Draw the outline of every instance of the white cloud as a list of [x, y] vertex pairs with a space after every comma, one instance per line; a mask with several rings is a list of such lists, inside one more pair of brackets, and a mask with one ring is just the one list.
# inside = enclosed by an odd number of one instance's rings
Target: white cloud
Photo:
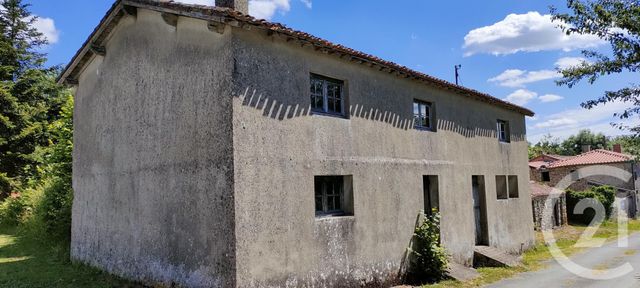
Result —
[[58, 42], [60, 31], [55, 27], [55, 23], [53, 19], [49, 18], [39, 17], [34, 23], [34, 27], [40, 32], [41, 32], [50, 44], [54, 44]]
[[[619, 113], [625, 109], [631, 107], [632, 103], [616, 102], [611, 102], [604, 105], [598, 106], [592, 109], [587, 109], [579, 108], [569, 109], [543, 117], [542, 121], [530, 127], [528, 133], [528, 140], [533, 143], [537, 143], [545, 134], [550, 134], [561, 139], [565, 139], [570, 136], [575, 134], [582, 129], [589, 129], [594, 132], [598, 133], [602, 133], [608, 136], [615, 136], [624, 134], [628, 134], [628, 131], [620, 130], [610, 125], [611, 122], [620, 123], [620, 119], [613, 117], [613, 113]], [[624, 120], [624, 124], [633, 126], [640, 125], [640, 118], [629, 119]]]
[[249, 3], [249, 14], [257, 18], [261, 19], [265, 19], [269, 20], [274, 16], [276, 12], [287, 13], [290, 9], [290, 5], [289, 0], [254, 0]]
[[[249, 3], [249, 14], [257, 18], [270, 20], [277, 12], [285, 13], [291, 10], [290, 0], [250, 0]], [[206, 5], [211, 6], [215, 5], [215, 0], [176, 0], [179, 2], [190, 4]], [[312, 0], [300, 0], [307, 8], [312, 9]]]
[[518, 89], [506, 97], [505, 100], [515, 104], [518, 105], [524, 105], [526, 104], [537, 97], [537, 93], [524, 89]]
[[564, 97], [558, 95], [552, 94], [547, 94], [543, 95], [538, 97], [538, 98], [541, 102], [546, 103], [558, 101], [564, 99]]
[[556, 67], [563, 70], [566, 69], [577, 66], [581, 65], [583, 63], [588, 63], [590, 62], [586, 59], [582, 57], [564, 57], [559, 59], [558, 59], [555, 64]]
[[312, 9], [312, 0], [300, 0], [308, 9]]
[[524, 87], [525, 84], [551, 79], [556, 78], [560, 76], [557, 71], [549, 70], [530, 71], [515, 69], [509, 69], [497, 76], [488, 80], [490, 82], [495, 82], [501, 86], [515, 88], [520, 87]]
[[575, 34], [567, 35], [558, 27], [558, 23], [552, 22], [550, 15], [542, 15], [536, 11], [523, 14], [510, 14], [503, 20], [491, 25], [475, 29], [469, 32], [464, 38], [465, 42], [463, 47], [465, 51], [465, 56], [470, 56], [475, 54], [484, 53], [496, 55], [500, 55], [511, 54], [519, 52], [534, 52], [548, 50], [562, 50], [567, 51], [584, 48], [595, 47], [606, 42], [593, 35], [585, 35]]

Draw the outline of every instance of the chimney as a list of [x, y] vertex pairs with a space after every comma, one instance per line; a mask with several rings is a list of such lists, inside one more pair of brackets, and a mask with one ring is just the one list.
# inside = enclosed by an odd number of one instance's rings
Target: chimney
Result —
[[614, 144], [613, 147], [613, 152], [622, 153], [622, 148], [621, 144]]
[[586, 153], [591, 151], [591, 145], [582, 145], [582, 153]]
[[232, 9], [242, 13], [246, 15], [248, 15], [248, 0], [215, 0], [215, 6], [220, 7], [224, 7]]

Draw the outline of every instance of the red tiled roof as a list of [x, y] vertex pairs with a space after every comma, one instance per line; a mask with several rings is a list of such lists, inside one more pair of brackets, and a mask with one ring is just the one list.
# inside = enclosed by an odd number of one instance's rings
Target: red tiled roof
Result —
[[541, 197], [545, 197], [550, 195], [553, 193], [564, 193], [564, 191], [562, 190], [551, 187], [534, 181], [530, 181], [530, 187], [531, 197], [534, 198]]
[[552, 163], [559, 161], [568, 159], [573, 157], [575, 156], [567, 156], [551, 154], [542, 154], [534, 158], [529, 161], [529, 167], [537, 169], [539, 169], [543, 166], [547, 166], [547, 167]]
[[62, 83], [68, 80], [75, 80], [74, 75], [87, 63], [94, 52], [90, 47], [94, 44], [99, 44], [107, 38], [104, 34], [108, 34], [123, 16], [123, 10], [125, 6], [139, 7], [164, 12], [175, 13], [182, 16], [208, 20], [218, 21], [242, 27], [252, 27], [265, 29], [270, 33], [284, 36], [291, 40], [296, 40], [312, 46], [317, 50], [326, 53], [349, 57], [348, 59], [358, 63], [364, 63], [381, 71], [395, 74], [401, 77], [414, 79], [484, 102], [498, 106], [529, 116], [535, 115], [531, 110], [478, 91], [451, 83], [380, 58], [319, 38], [307, 33], [291, 29], [281, 24], [260, 20], [237, 11], [225, 8], [177, 3], [171, 1], [161, 2], [154, 0], [117, 0], [85, 43], [62, 73], [58, 81]]
[[547, 166], [551, 163], [550, 162], [542, 161], [530, 161], [528, 165], [532, 168], [539, 169], [543, 166]]
[[633, 157], [629, 155], [602, 149], [597, 149], [564, 160], [558, 161], [552, 163], [547, 167], [552, 168], [571, 166], [588, 165], [615, 163], [627, 162], [633, 160]]

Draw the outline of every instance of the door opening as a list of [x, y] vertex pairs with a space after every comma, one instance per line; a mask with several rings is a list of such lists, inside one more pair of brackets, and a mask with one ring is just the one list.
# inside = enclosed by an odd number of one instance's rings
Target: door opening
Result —
[[439, 210], [439, 189], [438, 176], [430, 175], [424, 175], [423, 178], [423, 184], [424, 206], [424, 210], [426, 215], [431, 215], [434, 209]]
[[475, 224], [475, 239], [476, 245], [488, 245], [487, 215], [486, 212], [486, 196], [485, 189], [484, 176], [472, 176], [472, 195], [474, 212]]

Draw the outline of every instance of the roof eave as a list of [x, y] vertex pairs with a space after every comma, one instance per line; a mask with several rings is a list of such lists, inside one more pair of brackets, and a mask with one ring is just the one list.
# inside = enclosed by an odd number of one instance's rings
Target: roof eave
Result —
[[[79, 75], [83, 68], [96, 53], [91, 48], [95, 45], [102, 45], [101, 41], [107, 38], [110, 31], [127, 12], [126, 7], [131, 7], [148, 9], [160, 12], [166, 12], [182, 16], [202, 19], [206, 16], [209, 21], [229, 22], [229, 18], [233, 18], [237, 21], [244, 21], [250, 25], [265, 29], [278, 34], [283, 34], [301, 41], [307, 41], [319, 48], [339, 53], [348, 54], [360, 61], [378, 66], [404, 76], [425, 82], [431, 85], [452, 91], [463, 96], [475, 99], [479, 101], [494, 105], [528, 116], [535, 116], [534, 112], [528, 109], [478, 91], [451, 83], [385, 60], [336, 44], [329, 46], [322, 43], [329, 42], [303, 32], [293, 33], [287, 28], [279, 24], [275, 24], [271, 27], [259, 27], [267, 22], [244, 15], [238, 12], [231, 12], [231, 15], [216, 17], [212, 15], [204, 15], [204, 10], [214, 14], [212, 7], [179, 4], [171, 2], [152, 2], [143, 0], [117, 0], [108, 11], [100, 22], [57, 79], [58, 84], [78, 85], [78, 79], [73, 77]], [[170, 5], [176, 5], [193, 8], [189, 11], [183, 11], [175, 9]], [[199, 13], [192, 12], [199, 9]], [[156, 5], [161, 3], [166, 6]], [[245, 18], [238, 19], [241, 15]], [[242, 20], [249, 17], [249, 20]]]

